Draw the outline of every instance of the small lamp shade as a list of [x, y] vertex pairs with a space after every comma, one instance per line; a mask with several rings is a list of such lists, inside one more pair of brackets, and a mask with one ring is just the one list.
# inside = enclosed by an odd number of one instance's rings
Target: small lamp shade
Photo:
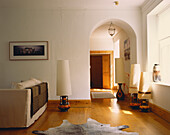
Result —
[[67, 60], [58, 60], [57, 63], [57, 96], [67, 96], [72, 94], [71, 89], [70, 73], [69, 66], [69, 61]]
[[150, 90], [151, 83], [150, 74], [147, 72], [141, 72], [140, 82], [138, 96], [139, 99], [151, 99], [151, 88]]
[[138, 93], [140, 80], [140, 76], [141, 72], [140, 68], [140, 64], [132, 64], [131, 67], [130, 80], [129, 89], [129, 93]]
[[116, 58], [115, 61], [115, 82], [118, 83], [125, 83], [125, 76], [124, 78], [125, 74], [124, 69], [124, 65], [123, 58]]

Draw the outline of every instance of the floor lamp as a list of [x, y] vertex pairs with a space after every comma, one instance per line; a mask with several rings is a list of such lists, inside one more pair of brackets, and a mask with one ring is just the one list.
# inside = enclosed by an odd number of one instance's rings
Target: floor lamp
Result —
[[70, 73], [69, 66], [69, 61], [67, 60], [58, 60], [57, 63], [57, 96], [60, 96], [60, 103], [58, 107], [62, 112], [64, 112], [68, 111], [68, 110], [70, 107], [70, 105], [68, 101], [68, 96], [72, 94], [71, 87]]
[[140, 83], [139, 88], [138, 97], [141, 103], [140, 108], [142, 111], [148, 111], [150, 107], [149, 106], [149, 99], [151, 99], [151, 77], [149, 73], [147, 72], [141, 72]]
[[123, 100], [124, 98], [124, 93], [121, 87], [123, 82], [124, 84], [125, 82], [125, 77], [124, 79], [125, 74], [124, 69], [124, 65], [123, 58], [116, 58], [115, 61], [115, 82], [118, 83], [119, 87], [118, 91], [116, 95], [117, 99], [119, 100]]
[[140, 105], [140, 103], [138, 99], [139, 84], [140, 82], [140, 75], [141, 73], [140, 64], [131, 64], [130, 80], [129, 87], [129, 93], [131, 94], [130, 97], [130, 106], [133, 107], [139, 107]]

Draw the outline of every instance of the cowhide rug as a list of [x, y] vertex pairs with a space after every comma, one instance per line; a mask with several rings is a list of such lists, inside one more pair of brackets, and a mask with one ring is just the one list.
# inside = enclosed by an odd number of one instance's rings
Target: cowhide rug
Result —
[[63, 120], [63, 122], [60, 126], [53, 128], [51, 128], [45, 131], [33, 131], [32, 133], [40, 135], [139, 135], [138, 133], [132, 132], [128, 132], [122, 131], [122, 129], [129, 128], [129, 126], [125, 125], [120, 126], [116, 127], [110, 127], [110, 124], [102, 124], [93, 119], [89, 118], [85, 124], [75, 125], [70, 123], [66, 120]]

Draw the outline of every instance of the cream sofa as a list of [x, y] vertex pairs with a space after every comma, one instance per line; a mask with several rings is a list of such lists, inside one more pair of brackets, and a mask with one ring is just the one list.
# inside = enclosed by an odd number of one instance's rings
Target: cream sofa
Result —
[[[47, 102], [31, 116], [31, 104], [32, 98], [31, 100], [32, 93], [31, 88], [25, 89], [27, 88], [18, 89], [20, 88], [16, 88], [14, 89], [0, 89], [0, 128], [5, 128], [24, 127], [28, 127], [36, 121], [43, 113], [46, 110], [47, 106]], [[34, 84], [37, 85], [39, 84]], [[30, 85], [25, 85], [28, 86]], [[32, 88], [32, 85], [31, 86]], [[48, 97], [48, 94], [47, 95]]]

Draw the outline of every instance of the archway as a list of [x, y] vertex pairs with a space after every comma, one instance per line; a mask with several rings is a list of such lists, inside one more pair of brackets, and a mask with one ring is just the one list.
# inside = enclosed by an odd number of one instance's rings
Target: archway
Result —
[[[120, 57], [123, 57], [125, 60], [124, 55], [124, 49], [125, 51], [124, 44], [126, 40], [129, 40], [130, 42], [130, 59], [126, 60], [125, 61], [126, 70], [125, 72], [126, 84], [124, 88], [127, 95], [128, 91], [129, 79], [130, 69], [130, 65], [134, 63], [137, 63], [137, 52], [136, 39], [136, 35], [134, 31], [130, 25], [126, 22], [119, 19], [107, 19], [109, 20], [104, 20], [95, 25], [92, 31], [91, 30], [90, 39], [90, 51], [111, 51], [115, 52], [115, 43], [119, 38], [120, 40]], [[109, 24], [112, 22], [115, 26], [116, 27], [120, 29], [115, 35], [113, 38], [109, 37], [107, 37], [111, 39], [103, 41], [101, 40], [107, 47], [102, 47], [99, 42], [99, 37], [98, 40], [98, 41], [93, 40], [92, 42], [92, 37], [98, 38], [94, 36], [95, 35], [94, 33], [98, 31], [98, 32], [100, 31], [101, 32], [103, 30], [98, 30], [102, 27], [106, 29], [105, 34], [108, 34], [102, 37], [108, 38], [106, 37], [110, 35], [107, 32], [108, 27], [109, 29]], [[114, 84], [114, 74], [115, 73], [111, 74], [112, 78], [111, 80], [111, 84]], [[115, 55], [116, 54], [114, 54], [112, 63], [113, 62], [114, 64]], [[113, 86], [111, 89], [115, 88], [114, 85]], [[110, 48], [108, 45], [110, 43]], [[114, 66], [113, 68], [113, 73], [114, 71]], [[102, 36], [100, 33], [99, 36]], [[124, 35], [121, 33], [125, 33]], [[112, 40], [110, 41], [108, 40]], [[111, 42], [112, 41], [112, 44]]]

